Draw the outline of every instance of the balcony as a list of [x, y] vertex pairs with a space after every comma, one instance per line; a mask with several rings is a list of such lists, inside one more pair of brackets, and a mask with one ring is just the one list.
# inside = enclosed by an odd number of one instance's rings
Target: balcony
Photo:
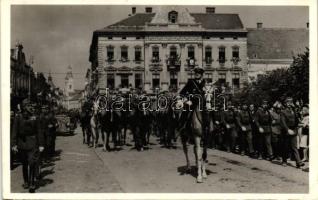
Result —
[[159, 64], [161, 61], [162, 60], [158, 57], [152, 57], [150, 61], [152, 64]]
[[166, 60], [167, 66], [168, 71], [180, 71], [181, 62], [179, 57], [170, 57]]

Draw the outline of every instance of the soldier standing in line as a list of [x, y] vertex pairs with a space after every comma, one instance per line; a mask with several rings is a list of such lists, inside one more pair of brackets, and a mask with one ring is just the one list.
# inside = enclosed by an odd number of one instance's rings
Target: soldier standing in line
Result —
[[39, 123], [41, 122], [36, 117], [33, 109], [29, 104], [28, 100], [24, 100], [23, 105], [23, 112], [22, 116], [17, 116], [13, 123], [12, 138], [13, 146], [12, 148], [14, 152], [18, 152], [20, 156], [20, 159], [22, 163], [22, 169], [24, 182], [23, 186], [25, 189], [29, 189], [30, 194], [35, 192], [35, 178], [38, 167], [40, 157], [40, 153], [44, 151], [44, 136]]
[[47, 151], [49, 158], [53, 157], [55, 154], [55, 148], [56, 134], [56, 130], [58, 126], [58, 122], [54, 114], [54, 111], [51, 109], [49, 109], [48, 115], [47, 115], [45, 123], [44, 123], [47, 130], [46, 133], [46, 139]]
[[280, 117], [281, 109], [282, 105], [278, 102], [275, 102], [273, 106], [273, 110], [269, 113], [271, 113], [272, 122], [271, 126], [272, 130], [272, 146], [274, 159], [279, 159], [280, 156], [281, 158], [281, 152], [280, 148], [281, 144], [281, 134]]
[[258, 131], [257, 128], [255, 121], [256, 113], [255, 105], [254, 104], [250, 104], [249, 107], [249, 112], [251, 120], [251, 124], [252, 138], [254, 150], [254, 158], [262, 158], [258, 156], [260, 152], [258, 152], [257, 145], [257, 137], [259, 137]]
[[213, 139], [215, 139], [215, 147], [216, 149], [220, 149], [224, 150], [226, 149], [223, 143], [224, 129], [224, 127], [222, 123], [223, 119], [223, 111], [221, 106], [216, 106], [216, 108], [213, 112], [213, 123], [214, 127], [213, 134]]
[[[261, 107], [258, 110], [255, 116], [255, 122], [259, 132], [258, 139], [257, 137], [258, 144], [257, 149], [260, 157], [262, 153], [264, 158], [266, 157], [267, 160], [273, 161], [273, 154], [271, 142], [271, 136], [272, 132], [271, 127], [272, 119], [269, 110], [268, 101], [264, 100]], [[264, 149], [264, 145], [265, 143], [266, 151], [266, 156], [264, 154], [265, 154]]]
[[223, 118], [223, 123], [225, 126], [225, 141], [226, 149], [228, 152], [232, 152], [234, 153], [236, 152], [235, 147], [236, 149], [237, 132], [236, 127], [236, 118], [235, 114], [234, 105], [233, 107], [229, 101], [228, 110], [226, 111], [224, 111]]
[[282, 110], [281, 115], [281, 119], [282, 133], [283, 143], [282, 148], [283, 146], [282, 159], [283, 157], [282, 165], [285, 166], [287, 165], [287, 160], [289, 153], [290, 149], [296, 161], [296, 167], [299, 168], [303, 166], [304, 166], [304, 164], [300, 159], [299, 153], [297, 148], [298, 144], [297, 135], [298, 122], [298, 118], [297, 114], [293, 108], [293, 100], [291, 97], [287, 97], [285, 101], [286, 108]]
[[248, 110], [248, 107], [246, 103], [243, 103], [241, 112], [238, 113], [237, 120], [238, 127], [241, 134], [240, 141], [241, 146], [240, 147], [240, 151], [241, 155], [245, 155], [245, 150], [249, 150], [248, 151], [250, 157], [254, 157], [254, 150], [252, 134], [251, 118], [250, 114]]

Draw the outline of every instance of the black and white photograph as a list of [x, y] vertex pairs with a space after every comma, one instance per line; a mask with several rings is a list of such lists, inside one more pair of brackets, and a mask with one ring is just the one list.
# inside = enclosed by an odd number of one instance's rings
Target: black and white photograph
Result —
[[311, 186], [316, 184], [317, 180], [311, 176], [313, 152], [311, 134], [315, 134], [310, 123], [313, 104], [312, 81], [311, 67], [317, 68], [317, 63], [310, 63], [312, 54], [310, 30], [315, 22], [310, 20], [310, 5], [306, 0], [304, 5], [233, 5], [141, 4], [66, 4], [10, 4], [8, 12], [10, 17], [6, 50], [6, 66], [6, 82], [1, 81], [1, 88], [5, 84], [8, 99], [2, 100], [2, 109], [9, 112], [3, 115], [2, 144], [5, 163], [2, 172], [6, 194], [18, 194], [20, 198], [30, 198], [49, 193], [76, 193], [112, 195], [121, 194], [144, 194], [148, 193], [171, 194], [255, 194], [255, 199], [263, 198], [259, 194], [297, 194], [308, 195], [315, 191]]

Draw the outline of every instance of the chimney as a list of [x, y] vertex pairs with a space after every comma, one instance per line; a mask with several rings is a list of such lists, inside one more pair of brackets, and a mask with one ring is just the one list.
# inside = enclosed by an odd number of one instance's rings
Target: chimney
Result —
[[215, 7], [206, 7], [206, 12], [207, 14], [211, 14], [215, 13]]
[[258, 29], [263, 28], [263, 23], [259, 22], [258, 21], [257, 26]]
[[309, 22], [307, 22], [306, 25], [307, 28], [309, 28]]
[[132, 15], [135, 15], [136, 13], [136, 7], [132, 7]]
[[146, 13], [152, 13], [152, 7], [146, 7], [145, 10]]

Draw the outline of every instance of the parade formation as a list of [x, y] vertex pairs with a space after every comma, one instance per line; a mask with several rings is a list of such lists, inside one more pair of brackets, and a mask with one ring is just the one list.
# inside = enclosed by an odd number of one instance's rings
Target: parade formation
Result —
[[[144, 156], [154, 152], [153, 146], [157, 146], [158, 153], [164, 152], [173, 152], [184, 159], [184, 173], [192, 175], [194, 182], [209, 184], [208, 179], [218, 173], [208, 170], [219, 164], [211, 162], [213, 153], [221, 151], [220, 161], [225, 154], [253, 163], [264, 162], [270, 166], [279, 163], [279, 169], [291, 169], [304, 174], [309, 171], [309, 49], [290, 60], [282, 59], [275, 60], [277, 51], [269, 58], [257, 52], [260, 48], [257, 42], [264, 43], [257, 34], [262, 31], [267, 34], [276, 35], [262, 28], [262, 23], [257, 23], [257, 29], [249, 30], [245, 28], [237, 14], [215, 14], [215, 7], [207, 7], [205, 14], [191, 13], [186, 9], [159, 9], [158, 13], [152, 13], [152, 7], [146, 7], [146, 13], [136, 13], [136, 7], [132, 7], [132, 12], [127, 19], [94, 32], [89, 57], [91, 64], [85, 76], [85, 85], [83, 90], [74, 90], [72, 69], [70, 65], [66, 74], [64, 91], [53, 84], [50, 70], [47, 84], [43, 72], [37, 74], [26, 62], [22, 44], [17, 44], [16, 49], [12, 49], [11, 68], [16, 70], [11, 75], [11, 132], [10, 157], [11, 171], [20, 166], [22, 170], [23, 189], [31, 193], [35, 193], [43, 176], [42, 167], [54, 162], [64, 149], [56, 150], [62, 136], [81, 139], [74, 144], [68, 141], [67, 146], [93, 153], [67, 152], [72, 156], [89, 157], [94, 154], [102, 161], [101, 155], [120, 155], [124, 153], [131, 154], [125, 147], [130, 146], [134, 154]], [[266, 69], [262, 73], [252, 74], [251, 67], [261, 68], [262, 61]], [[287, 67], [266, 71], [269, 65], [278, 66], [282, 60]], [[193, 150], [195, 167], [191, 166], [190, 146]], [[231, 170], [225, 166], [220, 176]], [[168, 165], [174, 165], [178, 172], [183, 170], [175, 163]], [[74, 159], [77, 166], [86, 163]], [[294, 30], [286, 30], [290, 34], [294, 34]], [[304, 32], [308, 34], [308, 23]], [[254, 41], [256, 48], [250, 47]], [[125, 167], [130, 168], [128, 160]], [[156, 170], [149, 168], [148, 173]], [[87, 180], [94, 182], [95, 178]]]
[[[250, 104], [243, 102], [239, 105], [235, 105], [229, 100], [223, 101], [227, 98], [214, 97], [215, 88], [212, 83], [207, 83], [202, 79], [204, 70], [198, 66], [195, 70], [195, 79], [189, 81], [181, 91], [177, 93], [166, 91], [155, 94], [147, 94], [137, 89], [132, 89], [126, 93], [107, 90], [105, 95], [94, 95], [87, 99], [78, 113], [72, 116], [72, 120], [75, 124], [79, 122], [83, 135], [83, 143], [97, 149], [102, 141], [102, 150], [110, 153], [128, 143], [127, 134], [132, 134], [136, 151], [143, 151], [148, 148], [150, 137], [158, 137], [160, 145], [173, 150], [179, 137], [186, 157], [186, 167], [190, 170], [188, 154], [188, 143], [193, 144], [197, 169], [197, 182], [201, 183], [207, 177], [204, 166], [207, 155], [207, 149], [215, 149], [237, 154], [255, 159], [265, 159], [269, 161], [278, 160], [283, 167], [287, 167], [287, 159], [294, 159], [297, 168], [301, 168], [308, 159], [309, 110], [308, 105], [301, 105], [290, 97], [286, 97], [284, 102], [269, 102], [265, 100], [259, 105]], [[55, 148], [56, 130], [58, 126], [57, 120], [53, 113], [57, 111], [45, 105], [39, 108], [25, 99], [15, 114], [12, 125], [12, 151], [18, 154], [23, 167], [24, 188], [34, 193], [36, 181], [40, 176], [40, 163], [54, 156]]]

